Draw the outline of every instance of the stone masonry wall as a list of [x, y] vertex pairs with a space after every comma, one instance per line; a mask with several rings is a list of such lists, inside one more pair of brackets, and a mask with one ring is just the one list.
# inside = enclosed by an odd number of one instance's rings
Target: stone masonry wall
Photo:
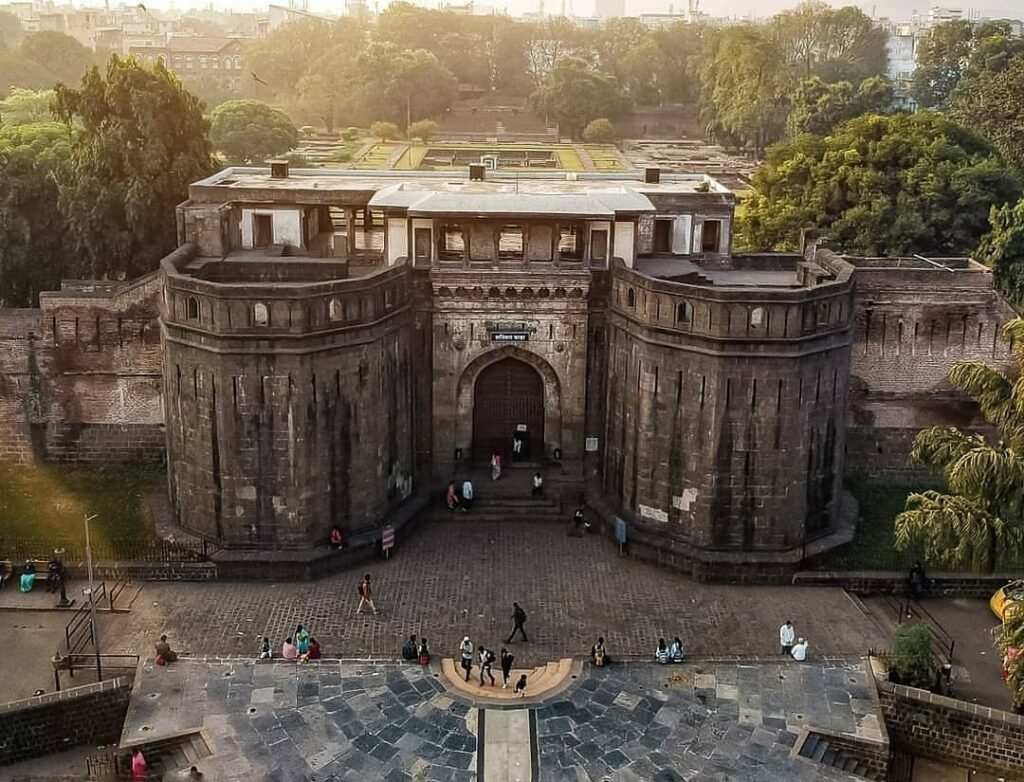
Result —
[[1001, 327], [1016, 314], [991, 287], [991, 272], [973, 263], [952, 271], [921, 263], [918, 268], [906, 268], [866, 266], [857, 268], [853, 342], [851, 356], [847, 465], [850, 474], [863, 478], [888, 481], [919, 481], [927, 476], [909, 462], [909, 448], [917, 431], [928, 426], [949, 425], [975, 429], [984, 425], [976, 406], [950, 386], [947, 373], [956, 361], [975, 360], [1002, 366], [1012, 365], [1009, 344], [1001, 337]]
[[95, 745], [115, 743], [119, 740], [130, 696], [130, 680], [119, 678], [52, 693], [34, 698], [0, 704], [0, 766], [65, 750], [85, 744]]
[[128, 283], [67, 283], [61, 291], [41, 293], [39, 310], [0, 310], [0, 459], [24, 463], [34, 459], [161, 462], [163, 457], [162, 361], [157, 307], [158, 281], [153, 274]]
[[961, 767], [983, 770], [1009, 780], [1024, 780], [1024, 716], [988, 708], [884, 681], [878, 681], [879, 696], [887, 729], [894, 746], [915, 754], [948, 762]]

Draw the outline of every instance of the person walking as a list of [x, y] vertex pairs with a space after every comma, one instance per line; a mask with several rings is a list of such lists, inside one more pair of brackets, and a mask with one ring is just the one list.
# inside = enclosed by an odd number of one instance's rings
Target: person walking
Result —
[[364, 605], [369, 606], [375, 616], [379, 613], [373, 601], [373, 595], [371, 583], [371, 578], [370, 574], [365, 574], [363, 580], [359, 583], [358, 591], [360, 598], [359, 604], [357, 610], [357, 614], [362, 613]]
[[490, 463], [491, 465], [491, 471], [492, 481], [496, 481], [501, 477], [502, 459], [498, 451], [493, 451]]
[[523, 642], [529, 641], [525, 633], [524, 626], [527, 617], [525, 611], [521, 608], [517, 602], [513, 602], [513, 613], [512, 617], [513, 623], [513, 627], [509, 637], [505, 643], [511, 643], [517, 631], [521, 634]]
[[513, 663], [515, 658], [504, 646], [500, 651], [500, 664], [503, 680], [503, 689], [507, 689]]
[[540, 472], [536, 472], [533, 477], [532, 482], [532, 496], [536, 497], [542, 495], [543, 489], [543, 478]]
[[465, 672], [465, 681], [468, 682], [470, 677], [474, 652], [474, 647], [469, 637], [465, 636], [460, 646], [461, 666]]
[[585, 520], [584, 505], [579, 505], [573, 515], [573, 528], [569, 535], [578, 537], [582, 537], [583, 535]]
[[478, 648], [480, 669], [479, 680], [480, 686], [484, 686], [484, 675], [486, 674], [490, 679], [491, 686], [495, 685], [495, 679], [492, 672], [492, 666], [495, 661], [496, 657], [493, 651], [485, 648], [482, 644]]
[[787, 655], [791, 653], [795, 638], [795, 630], [792, 624], [791, 620], [787, 620], [784, 624], [780, 626], [779, 631], [780, 646], [781, 648], [780, 654]]

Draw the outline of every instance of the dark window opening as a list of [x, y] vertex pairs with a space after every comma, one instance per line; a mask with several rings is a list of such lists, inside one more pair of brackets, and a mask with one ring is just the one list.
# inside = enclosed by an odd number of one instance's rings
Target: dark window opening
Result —
[[461, 227], [446, 225], [441, 227], [439, 240], [438, 255], [440, 259], [447, 260], [462, 260], [465, 255], [465, 238]]
[[591, 232], [591, 256], [593, 260], [602, 261], [607, 260], [608, 248], [608, 236], [609, 232], [606, 230], [595, 230]]
[[630, 308], [635, 308], [635, 294], [634, 289], [630, 288], [627, 291], [627, 306]]
[[689, 323], [692, 318], [692, 308], [690, 304], [686, 302], [681, 302], [677, 305], [676, 312], [676, 323]]
[[253, 247], [258, 248], [267, 247], [273, 244], [273, 220], [271, 215], [267, 214], [256, 214], [253, 218]]
[[653, 253], [669, 253], [671, 250], [671, 237], [673, 221], [669, 219], [656, 219], [654, 227]]
[[186, 309], [187, 319], [194, 320], [199, 318], [199, 307], [198, 300], [194, 297], [188, 297], [186, 304]]
[[708, 253], [716, 253], [720, 251], [720, 244], [721, 222], [717, 220], [707, 220], [703, 223], [702, 244], [702, 251]]

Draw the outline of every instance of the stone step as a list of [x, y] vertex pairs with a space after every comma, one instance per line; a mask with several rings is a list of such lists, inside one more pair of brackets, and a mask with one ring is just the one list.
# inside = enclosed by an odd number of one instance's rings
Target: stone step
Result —
[[533, 700], [544, 696], [566, 682], [577, 667], [572, 658], [563, 658], [531, 669], [513, 668], [510, 676], [508, 689], [503, 689], [500, 668], [495, 662], [494, 671], [496, 686], [479, 686], [479, 667], [475, 664], [471, 671], [469, 682], [465, 681], [465, 673], [454, 658], [443, 658], [441, 664], [444, 682], [449, 689], [474, 701], [487, 702], [505, 702], [519, 700], [519, 696], [514, 693], [514, 684], [523, 673], [527, 675], [526, 698]]

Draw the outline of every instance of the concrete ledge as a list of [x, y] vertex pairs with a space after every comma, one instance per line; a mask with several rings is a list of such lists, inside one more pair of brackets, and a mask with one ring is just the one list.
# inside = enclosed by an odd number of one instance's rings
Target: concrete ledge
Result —
[[[905, 594], [908, 590], [907, 571], [801, 571], [793, 575], [791, 583], [795, 585], [840, 587], [857, 594]], [[927, 574], [930, 584], [925, 596], [962, 596], [990, 598], [993, 593], [1010, 581], [1024, 577], [1024, 573], [968, 574], [938, 572]]]

